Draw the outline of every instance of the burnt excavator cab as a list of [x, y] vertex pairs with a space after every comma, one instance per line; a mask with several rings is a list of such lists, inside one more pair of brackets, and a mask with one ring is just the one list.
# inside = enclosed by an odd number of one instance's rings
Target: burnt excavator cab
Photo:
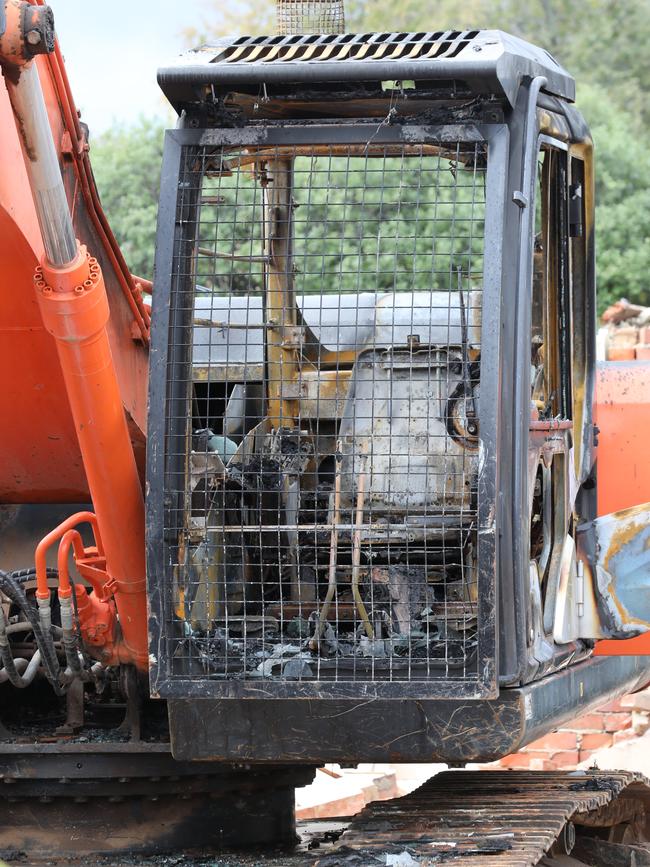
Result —
[[148, 448], [148, 590], [151, 693], [168, 699], [173, 749], [182, 758], [369, 760], [390, 754], [403, 760], [474, 760], [505, 754], [619, 685], [639, 682], [650, 665], [639, 658], [590, 661], [594, 639], [619, 631], [593, 551], [596, 479], [592, 408], [595, 320], [592, 149], [587, 127], [574, 107], [574, 80], [545, 52], [496, 30], [463, 32], [239, 38], [200, 49], [160, 72], [158, 79], [181, 119], [166, 136], [155, 273]]

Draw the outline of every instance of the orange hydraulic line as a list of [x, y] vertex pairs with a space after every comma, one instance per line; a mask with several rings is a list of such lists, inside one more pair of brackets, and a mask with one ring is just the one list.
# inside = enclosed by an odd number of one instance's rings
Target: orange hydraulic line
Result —
[[46, 559], [47, 550], [62, 537], [81, 523], [88, 523], [92, 526], [98, 553], [103, 554], [103, 548], [96, 515], [88, 511], [76, 513], [70, 516], [49, 533], [38, 543], [35, 553], [35, 560], [37, 587], [36, 597], [45, 600], [49, 599], [50, 594], [47, 582]]
[[77, 257], [70, 264], [56, 267], [45, 261], [36, 271], [35, 285], [44, 325], [55, 341], [102, 541], [109, 578], [105, 590], [114, 595], [122, 636], [121, 659], [129, 659], [144, 670], [148, 666], [146, 593], [145, 588], [144, 501], [114, 365], [106, 326], [110, 316], [107, 296], [99, 264], [80, 245]]
[[69, 598], [72, 594], [72, 587], [69, 575], [68, 564], [68, 556], [71, 545], [74, 549], [76, 560], [83, 559], [85, 552], [84, 545], [80, 534], [77, 530], [73, 529], [65, 532], [60, 541], [59, 546], [57, 559], [59, 584], [58, 591], [59, 598]]

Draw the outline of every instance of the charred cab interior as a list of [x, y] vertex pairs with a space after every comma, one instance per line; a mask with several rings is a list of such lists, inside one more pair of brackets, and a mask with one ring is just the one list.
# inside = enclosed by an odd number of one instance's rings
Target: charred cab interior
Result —
[[[251, 699], [232, 703], [232, 713], [254, 722], [274, 698], [309, 734], [315, 705], [287, 699], [328, 698], [342, 707], [357, 698], [390, 699], [492, 699], [586, 659], [604, 628], [596, 593], [581, 595], [580, 527], [595, 516], [591, 400], [594, 324], [592, 165], [589, 136], [573, 107], [574, 82], [549, 55], [502, 33], [474, 32], [240, 39], [205, 47], [158, 77], [182, 119], [178, 129], [167, 133], [156, 267], [154, 353], [151, 371], [149, 482], [149, 577], [152, 690], [171, 700], [172, 739], [194, 713], [191, 699]], [[207, 733], [193, 755], [230, 754], [225, 735]], [[480, 751], [466, 738], [467, 758]]]

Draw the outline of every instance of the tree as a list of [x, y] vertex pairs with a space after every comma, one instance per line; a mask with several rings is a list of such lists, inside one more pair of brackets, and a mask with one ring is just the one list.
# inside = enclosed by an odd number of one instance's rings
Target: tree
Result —
[[[650, 0], [583, 0], [577, 14], [574, 0], [467, 0], [461, 7], [456, 0], [438, 0], [434, 7], [426, 0], [346, 0], [346, 25], [349, 32], [397, 30], [408, 31], [484, 28], [505, 30], [548, 49], [581, 82], [579, 103], [593, 131], [597, 156], [597, 267], [600, 310], [614, 299], [623, 296], [636, 302], [650, 304], [650, 281], [647, 276], [650, 259], [650, 219], [647, 215], [650, 195], [650, 160], [643, 145], [650, 127], [650, 54], [642, 48], [650, 42]], [[206, 38], [247, 31], [256, 36], [273, 26], [271, 0], [243, 0], [238, 6], [237, 20], [228, 19], [221, 3], [214, 2], [204, 28]]]
[[622, 297], [640, 304], [650, 305], [650, 279], [647, 274], [650, 261], [650, 156], [645, 141], [646, 125], [641, 117], [633, 111], [616, 105], [612, 97], [605, 94], [597, 87], [585, 85], [578, 90], [578, 103], [585, 116], [590, 119], [595, 149], [596, 184], [596, 245], [598, 301], [601, 311], [612, 302]]
[[[597, 266], [600, 308], [621, 295], [632, 301], [650, 304], [650, 216], [650, 158], [644, 145], [650, 124], [650, 54], [641, 48], [650, 42], [650, 0], [587, 0], [579, 7], [582, 24], [576, 21], [576, 8], [572, 0], [530, 0], [525, 5], [518, 0], [469, 0], [460, 8], [455, 0], [439, 0], [434, 11], [426, 0], [346, 0], [347, 30], [422, 30], [479, 27], [500, 28], [547, 47], [576, 77], [579, 83], [579, 105], [592, 128], [596, 147], [597, 205]], [[118, 128], [101, 136], [92, 146], [92, 158], [103, 203], [132, 270], [146, 277], [152, 273], [163, 124], [144, 120], [133, 128]], [[273, 0], [241, 0], [235, 14], [227, 4], [211, 3], [202, 27], [185, 36], [192, 43], [229, 34], [256, 34], [275, 31]]]
[[134, 127], [120, 126], [109, 130], [91, 142], [91, 160], [103, 207], [119, 243], [127, 263], [134, 274], [148, 279], [152, 278], [162, 155], [164, 124], [157, 120], [141, 119]]

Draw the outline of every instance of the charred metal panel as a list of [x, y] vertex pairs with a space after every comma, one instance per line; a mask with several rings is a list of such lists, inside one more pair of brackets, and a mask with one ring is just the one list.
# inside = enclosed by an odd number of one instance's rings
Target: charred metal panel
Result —
[[650, 628], [650, 504], [648, 503], [601, 516], [578, 528], [578, 537], [588, 561], [594, 564], [593, 572], [590, 568], [586, 577], [591, 593], [595, 595], [600, 611], [602, 622], [602, 633], [594, 637], [629, 638], [648, 632]]
[[495, 517], [499, 286], [499, 220], [483, 225], [488, 200], [498, 215], [502, 200], [503, 139], [473, 126], [376, 128], [332, 124], [326, 130], [302, 127], [168, 133], [156, 272], [156, 330], [151, 377], [149, 496], [150, 513], [149, 580], [152, 683], [155, 694], [182, 697], [490, 696], [495, 694]]
[[571, 101], [575, 99], [575, 82], [550, 54], [518, 38], [497, 30], [406, 33], [291, 35], [279, 37], [243, 37], [222, 40], [188, 52], [171, 65], [158, 70], [158, 83], [178, 113], [196, 110], [205, 99], [206, 89], [212, 99], [228, 96], [229, 102], [238, 101], [243, 93], [258, 94], [262, 83], [271, 91], [288, 87], [292, 90], [353, 82], [357, 85], [388, 81], [414, 81], [416, 88], [434, 83], [455, 96], [460, 92], [486, 94], [506, 99], [514, 106], [522, 82], [543, 75], [545, 91]]
[[[0, 793], [0, 849], [7, 860], [30, 858], [31, 863], [51, 861], [71, 863], [89, 855], [93, 864], [105, 853], [113, 864], [141, 863], [143, 857], [151, 855], [241, 847], [292, 845], [295, 840], [295, 788], [311, 783], [314, 768], [272, 764], [256, 769], [210, 762], [178, 762], [171, 757], [168, 743], [132, 742], [124, 743], [0, 743], [0, 771], [4, 784]], [[255, 814], [255, 824], [251, 827], [250, 815]]]
[[501, 690], [498, 700], [480, 702], [466, 701], [303, 701], [253, 700], [226, 702], [170, 700], [169, 707], [172, 750], [177, 759], [217, 759], [225, 761], [271, 761], [280, 754], [288, 761], [341, 762], [468, 762], [493, 760], [514, 752], [558, 726], [625, 693], [643, 687], [650, 677], [650, 657], [610, 657], [587, 661], [521, 688]]

